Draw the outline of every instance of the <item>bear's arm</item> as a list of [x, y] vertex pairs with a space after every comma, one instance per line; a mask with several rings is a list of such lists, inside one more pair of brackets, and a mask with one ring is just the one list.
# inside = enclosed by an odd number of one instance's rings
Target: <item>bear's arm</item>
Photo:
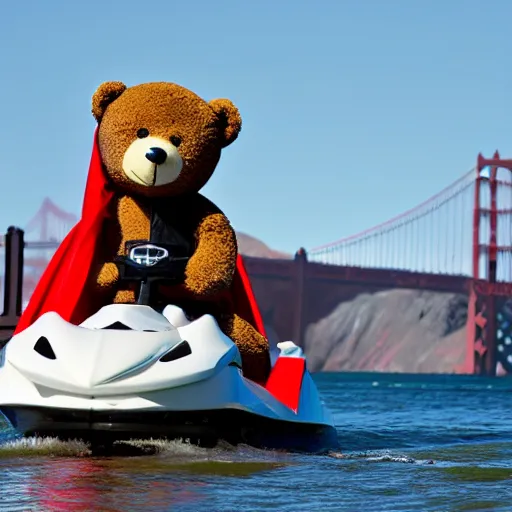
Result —
[[192, 228], [195, 236], [196, 248], [187, 265], [184, 285], [188, 292], [197, 297], [209, 298], [227, 289], [231, 286], [236, 266], [237, 250], [237, 242], [235, 232], [226, 216], [210, 201], [198, 193], [188, 205], [194, 213], [191, 217], [193, 223]]

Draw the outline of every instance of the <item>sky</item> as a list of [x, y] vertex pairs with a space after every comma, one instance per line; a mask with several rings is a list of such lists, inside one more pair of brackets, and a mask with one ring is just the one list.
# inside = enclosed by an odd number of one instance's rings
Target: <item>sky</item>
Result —
[[489, 156], [498, 148], [503, 156], [512, 156], [512, 40], [510, 36], [512, 2], [505, 0], [339, 0], [177, 1], [29, 0], [19, 3], [3, 0], [0, 19], [0, 171], [4, 190], [0, 201], [0, 224], [26, 226], [47, 195], [64, 210], [79, 214], [90, 156], [95, 122], [90, 111], [93, 92], [103, 81], [120, 80], [129, 86], [152, 81], [170, 81], [187, 87], [205, 99], [230, 98], [240, 110], [244, 125], [237, 141], [224, 150], [218, 168], [202, 192], [224, 211], [236, 229], [257, 237], [275, 249], [294, 253], [300, 246], [310, 249], [372, 227], [420, 203], [474, 167], [479, 151]]

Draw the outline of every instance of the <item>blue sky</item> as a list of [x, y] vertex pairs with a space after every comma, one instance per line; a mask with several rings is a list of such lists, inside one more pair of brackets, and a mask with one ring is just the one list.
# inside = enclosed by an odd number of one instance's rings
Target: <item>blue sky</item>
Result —
[[489, 156], [498, 147], [503, 156], [512, 156], [512, 41], [510, 37], [512, 3], [506, 0], [339, 0], [308, 2], [297, 0], [220, 1], [110, 1], [28, 0], [21, 3], [4, 2], [0, 19], [0, 114], [0, 169], [4, 191], [0, 204], [0, 223], [25, 225], [47, 195], [68, 212], [80, 210], [95, 123], [90, 112], [91, 97], [99, 83], [118, 79], [130, 85], [151, 81], [171, 81], [186, 86], [205, 98], [228, 97], [240, 108], [244, 127], [238, 140], [225, 151], [215, 174], [203, 192], [223, 209], [237, 229], [258, 237], [277, 250], [294, 251], [301, 246], [314, 247], [371, 227], [419, 203], [471, 169], [480, 150]]

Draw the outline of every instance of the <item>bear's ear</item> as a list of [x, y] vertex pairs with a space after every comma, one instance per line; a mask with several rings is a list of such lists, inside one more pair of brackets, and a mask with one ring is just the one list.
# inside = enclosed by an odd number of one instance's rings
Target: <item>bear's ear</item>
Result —
[[95, 119], [99, 123], [105, 112], [109, 104], [119, 97], [126, 89], [126, 85], [124, 83], [117, 81], [108, 81], [110, 82], [105, 82], [100, 85], [92, 97], [92, 112]]
[[208, 103], [216, 114], [218, 118], [221, 131], [223, 135], [223, 148], [235, 141], [241, 131], [242, 121], [240, 114], [236, 106], [229, 99], [214, 99]]

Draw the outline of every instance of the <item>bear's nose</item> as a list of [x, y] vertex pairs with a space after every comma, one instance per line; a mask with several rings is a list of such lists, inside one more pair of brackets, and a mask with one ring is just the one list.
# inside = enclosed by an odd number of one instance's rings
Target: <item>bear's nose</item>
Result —
[[149, 149], [149, 150], [145, 155], [148, 160], [157, 165], [160, 165], [164, 163], [167, 157], [167, 153], [161, 148], [157, 147], [153, 147]]

